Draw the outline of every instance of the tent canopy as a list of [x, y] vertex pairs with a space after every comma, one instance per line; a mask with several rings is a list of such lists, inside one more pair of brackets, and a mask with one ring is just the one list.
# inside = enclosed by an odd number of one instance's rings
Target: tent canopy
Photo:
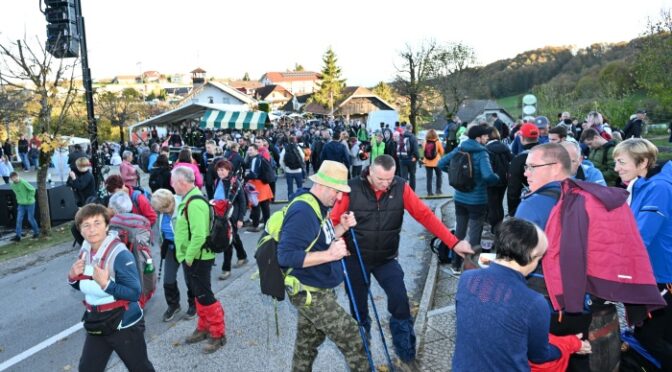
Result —
[[250, 111], [246, 112], [236, 111], [225, 111], [210, 109], [205, 112], [200, 122], [200, 128], [205, 129], [241, 129], [248, 130], [263, 129], [265, 124], [268, 119], [268, 115], [266, 112], [258, 111]]

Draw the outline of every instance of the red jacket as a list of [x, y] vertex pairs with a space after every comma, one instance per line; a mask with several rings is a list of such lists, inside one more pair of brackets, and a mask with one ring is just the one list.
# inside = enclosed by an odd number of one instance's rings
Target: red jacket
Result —
[[[656, 285], [647, 251], [640, 236], [634, 216], [626, 203], [627, 191], [619, 188], [606, 187], [589, 182], [567, 179], [561, 183], [562, 196], [551, 212], [546, 228], [549, 245], [542, 262], [545, 281], [554, 310], [564, 310], [571, 313], [579, 313], [583, 311], [585, 294], [589, 293], [603, 299], [631, 304], [646, 305], [648, 312], [666, 305]], [[642, 320], [629, 318], [630, 323]]]
[[[152, 207], [150, 201], [140, 192], [137, 198], [137, 204], [134, 202], [133, 204], [132, 213], [140, 215], [148, 219], [151, 225], [153, 226], [157, 219], [156, 213]], [[127, 186], [129, 196], [133, 201], [133, 189]]]

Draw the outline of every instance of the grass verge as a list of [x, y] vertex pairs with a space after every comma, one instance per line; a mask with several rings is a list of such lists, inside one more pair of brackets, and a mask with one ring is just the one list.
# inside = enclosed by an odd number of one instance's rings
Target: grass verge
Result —
[[70, 231], [69, 224], [65, 224], [53, 228], [50, 236], [37, 239], [30, 239], [30, 235], [19, 242], [11, 242], [8, 244], [0, 246], [0, 262], [8, 260], [17, 257], [25, 255], [67, 242], [72, 240], [72, 236]]

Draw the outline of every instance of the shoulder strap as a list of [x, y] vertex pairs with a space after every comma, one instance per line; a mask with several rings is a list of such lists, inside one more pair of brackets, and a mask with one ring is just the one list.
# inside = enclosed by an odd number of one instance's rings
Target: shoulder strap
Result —
[[[106, 262], [110, 259], [111, 256], [113, 262], [116, 257], [117, 253], [117, 249], [120, 245], [124, 244], [117, 238], [115, 238], [107, 247], [103, 254], [101, 258], [101, 266], [106, 267], [109, 263], [110, 262]], [[114, 270], [110, 270], [111, 273]]]
[[209, 210], [210, 224], [212, 224], [214, 219], [213, 218], [213, 214], [212, 210], [208, 201], [203, 195], [197, 194], [198, 195], [193, 195], [188, 198], [186, 202], [185, 206], [182, 212], [186, 219], [187, 220], [188, 236], [189, 241], [191, 241], [191, 236], [190, 225], [188, 217], [188, 208], [190, 203], [194, 200], [201, 200], [205, 203]]
[[[311, 242], [305, 250], [306, 253], [308, 253], [316, 243], [320, 236], [322, 232], [323, 225], [328, 221], [328, 217], [323, 219], [316, 198], [310, 194], [301, 194], [292, 200], [289, 205], [293, 204], [295, 202], [301, 201], [306, 203], [310, 205], [316, 213], [317, 216], [320, 222], [320, 227], [317, 235]], [[289, 276], [293, 268], [289, 268], [285, 274], [285, 276]]]

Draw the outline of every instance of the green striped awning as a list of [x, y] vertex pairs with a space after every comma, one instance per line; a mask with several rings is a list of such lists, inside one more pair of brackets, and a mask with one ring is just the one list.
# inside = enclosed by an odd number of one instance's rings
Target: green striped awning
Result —
[[263, 129], [268, 117], [266, 112], [258, 111], [238, 112], [240, 111], [227, 111], [213, 110], [212, 109], [206, 111], [200, 122], [200, 128], [205, 129], [249, 129], [247, 130]]

